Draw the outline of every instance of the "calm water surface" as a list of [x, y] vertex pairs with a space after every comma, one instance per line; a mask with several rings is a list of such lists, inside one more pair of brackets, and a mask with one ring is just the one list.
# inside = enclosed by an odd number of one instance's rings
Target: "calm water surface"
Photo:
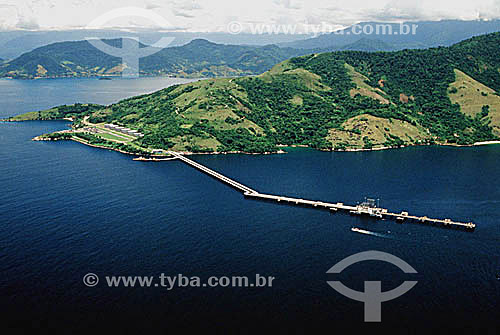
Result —
[[[102, 321], [120, 320], [121, 324], [168, 329], [171, 322], [179, 322], [242, 327], [272, 323], [286, 330], [325, 324], [332, 327], [351, 327], [363, 324], [363, 304], [347, 299], [328, 286], [326, 280], [340, 280], [355, 290], [362, 290], [365, 280], [382, 280], [382, 290], [391, 290], [405, 280], [418, 280], [418, 284], [404, 296], [382, 304], [383, 325], [395, 326], [439, 325], [496, 327], [498, 320], [500, 237], [500, 145], [469, 148], [426, 147], [363, 153], [327, 153], [303, 149], [290, 149], [287, 155], [257, 156], [236, 155], [194, 156], [195, 160], [261, 192], [352, 204], [368, 196], [380, 198], [381, 206], [394, 211], [407, 210], [413, 214], [475, 222], [478, 228], [472, 233], [434, 227], [357, 218], [342, 214], [332, 215], [325, 211], [247, 200], [238, 192], [179, 162], [139, 163], [120, 153], [91, 148], [72, 142], [31, 142], [33, 136], [68, 127], [66, 122], [0, 123], [0, 305], [15, 325], [37, 324], [58, 326], [65, 322], [79, 327]], [[28, 81], [0, 80], [0, 117], [76, 102], [111, 103], [123, 98], [156, 90], [181, 81], [157, 78], [150, 79], [101, 81], [75, 79]], [[257, 274], [276, 277], [273, 287], [259, 288], [114, 288], [106, 287], [104, 275], [157, 276], [161, 274], [199, 277], [245, 275], [252, 278]], [[330, 267], [345, 257], [366, 250], [386, 251], [401, 258], [417, 269], [418, 275], [405, 274], [389, 263], [365, 262], [353, 265], [337, 276], [325, 274]], [[98, 274], [102, 281], [94, 288], [83, 286], [82, 277], [89, 272]], [[365, 235], [352, 232], [350, 227], [358, 227], [378, 234]]]

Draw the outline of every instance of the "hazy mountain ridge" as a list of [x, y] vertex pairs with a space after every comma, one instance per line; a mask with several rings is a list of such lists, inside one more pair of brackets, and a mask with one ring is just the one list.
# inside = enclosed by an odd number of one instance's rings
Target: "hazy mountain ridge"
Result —
[[[391, 45], [377, 39], [363, 37], [355, 42], [344, 46], [334, 48], [334, 50], [327, 50], [330, 51], [362, 51], [368, 52], [391, 51], [397, 50]], [[323, 50], [327, 49], [330, 48], [323, 48]]]
[[[194, 40], [183, 46], [160, 49], [154, 54], [140, 59], [140, 70], [143, 75], [166, 75], [186, 77], [203, 77], [234, 76], [263, 73], [275, 64], [291, 57], [307, 53], [307, 51], [287, 48], [281, 48], [272, 45], [260, 47], [235, 45], [225, 45], [213, 43], [203, 40]], [[82, 77], [112, 75], [119, 75], [123, 69], [122, 63], [119, 58], [108, 55], [97, 49], [87, 41], [77, 41], [75, 42], [60, 42], [38, 48], [0, 66], [0, 76], [6, 77], [30, 79], [40, 77]], [[122, 42], [121, 38], [112, 40], [104, 40], [104, 42], [116, 48], [121, 48]], [[142, 43], [140, 47], [146, 47]]]
[[217, 44], [247, 45], [260, 46], [272, 44], [283, 43], [307, 38], [313, 36], [303, 35], [281, 34], [262, 34], [256, 35], [248, 33], [244, 33], [236, 35], [227, 33], [216, 32], [212, 33], [180, 32], [163, 32], [143, 30], [136, 32], [127, 32], [120, 30], [82, 30], [59, 31], [0, 31], [0, 57], [4, 59], [14, 59], [25, 53], [32, 51], [37, 48], [51, 44], [61, 42], [85, 40], [89, 38], [109, 39], [130, 38], [136, 39], [147, 45], [152, 45], [162, 38], [173, 38], [168, 46], [172, 47], [185, 45], [196, 39], [204, 39]]
[[[474, 36], [500, 31], [500, 20], [480, 21], [443, 20], [437, 21], [405, 22], [409, 25], [418, 25], [415, 35], [409, 34], [353, 34], [348, 27], [345, 34], [333, 33], [310, 38], [305, 35], [293, 36], [268, 36], [261, 34], [250, 36], [243, 34], [237, 36], [223, 33], [169, 33], [163, 34], [156, 32], [125, 33], [118, 31], [90, 31], [46, 32], [0, 32], [0, 57], [10, 59], [7, 65], [0, 66], [0, 76], [18, 78], [55, 77], [80, 77], [110, 75], [117, 75], [123, 70], [118, 59], [104, 55], [84, 41], [60, 42], [61, 39], [82, 39], [89, 36], [108, 37], [107, 43], [120, 46], [115, 37], [125, 35], [138, 38], [146, 44], [155, 42], [160, 37], [170, 36], [175, 38], [169, 47], [156, 54], [141, 60], [141, 69], [144, 75], [165, 75], [195, 77], [239, 76], [249, 74], [259, 74], [269, 69], [275, 64], [288, 58], [315, 52], [350, 50], [375, 52], [425, 48], [451, 45]], [[399, 32], [399, 24], [374, 22], [359, 23], [360, 28], [366, 26], [391, 25], [394, 32]], [[208, 50], [202, 46], [203, 55], [191, 47], [200, 42], [200, 37], [207, 40], [205, 43], [218, 50]], [[212, 57], [224, 49], [228, 52], [217, 59]], [[28, 50], [35, 46], [39, 47], [16, 57], [19, 52]], [[53, 40], [58, 42], [40, 47], [41, 43], [48, 43]], [[266, 41], [268, 46], [254, 46]], [[233, 44], [223, 44], [213, 43], [226, 41]], [[241, 57], [242, 61], [238, 62], [233, 55]], [[283, 48], [270, 47], [273, 43]], [[280, 43], [287, 39], [293, 42]], [[83, 53], [87, 57], [79, 57]]]
[[[360, 34], [354, 34], [350, 28], [346, 28], [343, 33], [330, 33], [321, 35], [317, 37], [293, 42], [279, 44], [280, 46], [304, 49], [327, 48], [333, 50], [354, 43], [361, 38], [376, 39], [391, 46], [391, 49], [380, 51], [387, 51], [407, 49], [419, 49], [442, 46], [450, 46], [466, 39], [476, 36], [500, 31], [500, 20], [483, 21], [481, 20], [468, 21], [456, 20], [445, 20], [441, 21], [427, 21], [403, 22], [407, 25], [417, 25], [416, 34], [401, 34], [399, 30], [400, 23], [363, 22], [358, 24]], [[375, 28], [378, 25], [390, 25], [394, 34], [366, 34], [362, 32], [365, 26], [371, 26]]]

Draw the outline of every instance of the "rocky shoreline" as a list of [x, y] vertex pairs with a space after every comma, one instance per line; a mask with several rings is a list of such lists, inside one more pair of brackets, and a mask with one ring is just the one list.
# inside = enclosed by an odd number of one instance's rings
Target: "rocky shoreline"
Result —
[[[115, 151], [132, 156], [136, 156], [135, 161], [161, 161], [172, 160], [167, 156], [146, 156], [121, 150], [104, 146], [91, 144], [77, 138], [73, 137], [70, 140], [93, 147]], [[177, 153], [188, 156], [191, 155], [221, 155], [234, 154], [257, 155], [287, 154], [285, 150], [281, 149], [275, 152], [254, 153], [242, 151], [218, 152], [196, 152], [182, 151]], [[369, 149], [363, 148], [357, 148], [338, 150], [319, 150], [326, 152], [358, 152], [379, 151], [393, 149], [397, 149], [416, 146], [429, 146], [432, 144], [420, 144], [418, 145], [408, 145], [396, 147], [378, 147]], [[484, 142], [478, 142], [468, 145], [446, 144], [433, 144], [431, 145], [458, 147], [470, 147], [496, 144], [500, 144], [500, 141], [486, 141]], [[59, 139], [47, 138], [42, 136], [38, 136], [32, 139], [34, 141], [60, 141], [66, 139]], [[315, 149], [305, 145], [295, 145], [289, 146], [283, 145], [279, 145], [280, 148], [293, 147], [310, 148]]]

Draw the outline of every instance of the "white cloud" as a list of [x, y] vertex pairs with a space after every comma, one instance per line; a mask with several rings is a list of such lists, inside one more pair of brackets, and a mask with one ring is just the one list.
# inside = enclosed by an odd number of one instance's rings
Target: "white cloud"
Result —
[[153, 1], [146, 1], [145, 4], [145, 8], [149, 10], [158, 9], [156, 8], [160, 8], [163, 7], [159, 4]]
[[[326, 23], [332, 25], [347, 25], [362, 21], [385, 21], [457, 19], [500, 18], [500, 0], [419, 0], [275, 0], [114, 0], [0, 0], [0, 29], [62, 29], [77, 26], [83, 27], [97, 17], [113, 9], [130, 6], [144, 8], [166, 16], [167, 20], [173, 20], [173, 27], [184, 27], [192, 31], [222, 31], [226, 24], [232, 21], [257, 22], [268, 24]], [[131, 20], [125, 20], [117, 25], [125, 25]]]
[[203, 8], [199, 3], [193, 0], [187, 0], [189, 1], [182, 2], [176, 6], [179, 8], [179, 9], [191, 11], [192, 10], [198, 10]]
[[17, 24], [18, 20], [17, 8], [15, 6], [11, 5], [4, 4], [0, 4], [0, 30], [6, 30], [10, 28], [11, 28]]
[[274, 3], [287, 9], [300, 9], [302, 8], [302, 4], [300, 1], [296, 0], [273, 0]]
[[190, 14], [187, 12], [175, 9], [172, 10], [172, 11], [175, 16], [187, 18], [194, 18], [196, 17], [192, 14]]
[[31, 17], [32, 18], [26, 18], [22, 16], [20, 16], [17, 23], [15, 27], [20, 29], [27, 30], [36, 30], [40, 28], [40, 26], [35, 18]]

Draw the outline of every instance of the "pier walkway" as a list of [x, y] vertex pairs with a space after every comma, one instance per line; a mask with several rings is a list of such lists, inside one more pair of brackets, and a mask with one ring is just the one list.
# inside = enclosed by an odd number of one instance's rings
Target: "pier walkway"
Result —
[[242, 192], [247, 193], [257, 193], [256, 191], [229, 178], [204, 166], [177, 153], [176, 152], [168, 151], [168, 155], [169, 154], [177, 158], [203, 172], [237, 189]]
[[444, 227], [449, 227], [462, 228], [468, 230], [474, 230], [476, 226], [473, 222], [464, 223], [453, 221], [450, 219], [435, 219], [424, 216], [419, 216], [409, 215], [408, 212], [392, 213], [383, 208], [366, 206], [364, 204], [352, 206], [341, 203], [333, 203], [273, 195], [265, 194], [260, 193], [219, 173], [208, 168], [182, 155], [175, 152], [169, 151], [168, 154], [205, 173], [225, 183], [243, 193], [246, 198], [265, 200], [294, 205], [299, 205], [330, 210], [333, 214], [340, 210], [345, 211], [352, 215], [369, 216], [377, 219], [390, 218], [394, 219], [398, 222], [410, 221], [425, 224], [440, 225]]

